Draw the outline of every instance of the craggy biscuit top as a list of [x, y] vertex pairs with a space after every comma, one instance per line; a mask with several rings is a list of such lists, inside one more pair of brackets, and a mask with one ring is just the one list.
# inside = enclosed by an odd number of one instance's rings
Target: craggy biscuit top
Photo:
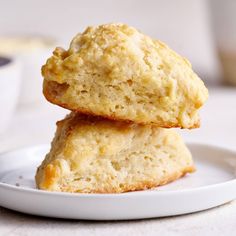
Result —
[[[191, 109], [199, 109], [204, 103], [208, 96], [208, 92], [202, 81], [193, 71], [190, 63], [184, 58], [180, 56], [163, 43], [153, 39], [141, 33], [137, 30], [124, 24], [107, 24], [96, 27], [88, 27], [82, 34], [78, 34], [72, 41], [67, 51], [61, 48], [56, 48], [52, 56], [42, 68], [42, 73], [46, 81], [54, 81], [60, 84], [71, 84], [81, 79], [89, 76], [94, 78], [94, 82], [101, 81], [105, 85], [118, 86], [125, 81], [130, 87], [134, 83], [139, 83], [139, 89], [146, 88], [150, 90], [150, 94], [156, 94], [156, 97], [166, 101], [165, 107], [172, 105], [170, 99], [177, 100], [179, 95], [184, 97], [183, 103], [188, 102], [191, 108], [186, 108], [189, 114]], [[76, 110], [72, 108], [68, 105], [68, 109]], [[95, 111], [90, 112], [96, 115]]]
[[186, 59], [180, 56], [159, 40], [154, 40], [138, 31], [134, 28], [123, 24], [108, 24], [95, 27], [89, 27], [81, 34], [77, 34], [72, 41], [68, 52], [61, 48], [56, 48], [52, 56], [42, 70], [43, 76], [47, 79], [56, 81], [60, 83], [67, 82], [68, 79], [73, 78], [75, 73], [84, 74], [93, 72], [102, 75], [106, 75], [101, 79], [108, 79], [117, 80], [117, 84], [120, 80], [135, 79], [139, 79], [143, 82], [150, 79], [156, 80], [160, 80], [161, 78], [174, 76], [174, 79], [182, 81], [189, 80], [184, 84], [186, 92], [193, 86], [201, 88], [196, 94], [195, 100], [197, 100], [200, 106], [204, 103], [207, 97], [208, 93], [203, 83], [200, 79], [193, 71], [190, 62]]

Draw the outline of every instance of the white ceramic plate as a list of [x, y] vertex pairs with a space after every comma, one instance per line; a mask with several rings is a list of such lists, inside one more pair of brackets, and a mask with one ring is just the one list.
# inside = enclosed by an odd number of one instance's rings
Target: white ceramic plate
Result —
[[41, 162], [45, 154], [49, 150], [47, 146], [32, 147], [5, 153], [0, 155], [0, 206], [26, 213], [43, 216], [63, 218], [98, 220], [118, 220], [148, 218], [178, 215], [195, 212], [211, 208], [228, 202], [236, 198], [236, 154], [232, 152], [216, 147], [197, 144], [190, 144], [189, 147], [194, 157], [197, 169], [194, 174], [188, 175], [183, 178], [165, 186], [161, 187], [156, 190], [141, 191], [119, 194], [77, 194], [49, 192], [35, 189], [34, 176], [37, 167]]

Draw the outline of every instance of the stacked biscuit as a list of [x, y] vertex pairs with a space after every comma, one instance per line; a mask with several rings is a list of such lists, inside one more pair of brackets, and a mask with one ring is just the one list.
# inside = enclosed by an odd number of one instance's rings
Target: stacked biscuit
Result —
[[200, 126], [198, 111], [208, 97], [208, 92], [202, 81], [193, 71], [189, 62], [177, 54], [160, 41], [154, 40], [133, 28], [123, 24], [109, 24], [96, 27], [88, 27], [82, 34], [78, 34], [72, 41], [68, 50], [57, 48], [42, 69], [44, 80], [43, 92], [48, 101], [73, 111], [64, 120], [57, 122], [57, 130], [50, 151], [38, 169], [36, 175], [36, 183], [39, 188], [44, 190], [90, 193], [115, 193], [152, 188], [172, 181], [186, 174], [194, 171], [194, 164], [190, 153], [180, 136], [170, 127], [195, 128]]

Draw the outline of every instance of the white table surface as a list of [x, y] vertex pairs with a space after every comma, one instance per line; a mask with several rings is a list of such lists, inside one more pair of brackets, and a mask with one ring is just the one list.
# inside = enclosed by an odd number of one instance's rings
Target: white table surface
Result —
[[[175, 217], [171, 217], [156, 219], [132, 221], [110, 222], [100, 222], [82, 221], [60, 220], [26, 215], [5, 209], [0, 207], [0, 236], [23, 235], [35, 236], [40, 235], [58, 235], [96, 235], [111, 236], [122, 235], [159, 235], [163, 236], [180, 235], [188, 236], [201, 235], [218, 235], [231, 236], [236, 235], [236, 201], [235, 201], [213, 209], [198, 213]], [[220, 146], [236, 151], [236, 89], [228, 88], [214, 88], [210, 90], [210, 98], [201, 113], [202, 125], [200, 129], [192, 130], [182, 130], [180, 131], [184, 138], [188, 142], [201, 142]], [[6, 151], [15, 148], [37, 144], [49, 143], [53, 136], [55, 129], [55, 121], [60, 120], [68, 111], [53, 105], [43, 102], [44, 103], [18, 107], [14, 117], [9, 128], [5, 134], [0, 136], [0, 152]]]

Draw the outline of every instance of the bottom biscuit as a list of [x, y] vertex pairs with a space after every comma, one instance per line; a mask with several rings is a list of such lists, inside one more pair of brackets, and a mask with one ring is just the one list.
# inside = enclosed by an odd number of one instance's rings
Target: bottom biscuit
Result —
[[57, 130], [49, 152], [40, 166], [38, 167], [36, 175], [36, 184], [38, 188], [51, 191], [90, 193], [119, 193], [131, 191], [147, 189], [166, 184], [179, 178], [187, 173], [193, 172], [195, 170], [192, 158], [190, 153], [179, 134], [175, 130], [160, 128], [149, 125], [140, 125], [116, 121], [112, 121], [97, 117], [91, 117], [71, 112], [64, 120], [57, 122]]

